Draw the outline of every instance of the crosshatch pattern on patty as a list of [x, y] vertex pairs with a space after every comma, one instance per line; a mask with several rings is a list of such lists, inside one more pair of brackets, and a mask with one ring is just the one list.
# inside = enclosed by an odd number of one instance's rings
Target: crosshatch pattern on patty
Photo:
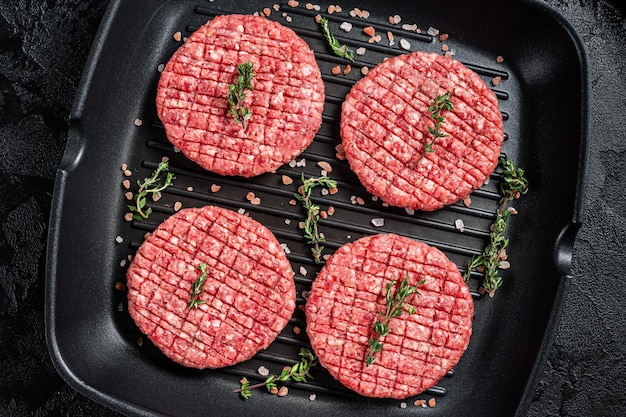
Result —
[[[324, 102], [324, 84], [314, 55], [306, 42], [290, 29], [263, 17], [247, 15], [227, 15], [216, 17], [190, 35], [186, 43], [177, 50], [167, 63], [159, 81], [157, 92], [157, 110], [169, 140], [189, 158], [204, 168], [222, 175], [235, 175], [250, 177], [275, 170], [301, 153], [310, 144], [321, 125]], [[237, 65], [252, 62], [255, 75], [252, 81], [253, 90], [248, 93], [243, 104], [251, 110], [251, 118], [242, 126], [229, 114], [228, 89], [237, 79]]]
[[[258, 351], [267, 347], [287, 324], [295, 308], [295, 286], [291, 267], [281, 246], [269, 230], [254, 220], [229, 210], [213, 206], [184, 209], [164, 221], [139, 248], [127, 272], [127, 283], [129, 290], [129, 311], [141, 331], [171, 359], [186, 366], [198, 368], [215, 368], [231, 365], [250, 358]], [[199, 298], [205, 302], [189, 309], [193, 283], [202, 275], [198, 267], [202, 262], [207, 264], [207, 278]]]
[[[314, 282], [306, 306], [307, 332], [321, 363], [336, 379], [363, 396], [403, 398], [420, 393], [434, 385], [458, 362], [468, 345], [472, 330], [473, 302], [467, 286], [455, 265], [438, 249], [412, 239], [393, 234], [382, 234], [363, 238], [343, 246], [333, 254]], [[401, 281], [408, 272], [410, 285], [415, 285], [424, 277], [425, 283], [419, 287], [419, 293], [407, 298], [406, 303], [415, 307], [415, 315], [404, 314], [389, 321], [390, 333], [382, 338], [383, 348], [372, 365], [366, 367], [366, 357], [369, 349], [368, 340], [372, 335], [374, 322], [379, 318], [377, 311], [385, 311], [385, 286], [393, 280]]]
[[[415, 52], [388, 59], [377, 66], [353, 86], [342, 107], [341, 135], [346, 157], [365, 188], [391, 205], [413, 209], [434, 210], [462, 199], [481, 186], [496, 167], [504, 135], [502, 118], [495, 95], [478, 75], [458, 61], [435, 54]], [[447, 136], [436, 139], [432, 153], [426, 152], [425, 145], [434, 139], [427, 128], [435, 125], [428, 108], [438, 96], [450, 91], [453, 110], [441, 113], [445, 120], [440, 131]]]

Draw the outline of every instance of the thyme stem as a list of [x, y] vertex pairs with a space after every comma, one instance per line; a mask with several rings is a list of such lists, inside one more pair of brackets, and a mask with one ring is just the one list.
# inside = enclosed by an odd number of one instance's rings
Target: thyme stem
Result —
[[329, 29], [328, 24], [329, 23], [327, 19], [321, 16], [320, 23], [324, 36], [332, 50], [334, 54], [338, 56], [349, 60], [350, 61], [354, 61], [354, 56], [352, 51], [345, 45], [341, 45]]
[[251, 118], [252, 114], [249, 108], [243, 104], [247, 95], [246, 90], [252, 91], [253, 87], [251, 82], [255, 75], [252, 62], [245, 62], [237, 66], [238, 77], [235, 83], [229, 85], [228, 95], [227, 99], [229, 104], [229, 114], [233, 115], [235, 122], [241, 124], [243, 129], [245, 129], [245, 122]]
[[301, 178], [302, 184], [294, 195], [296, 199], [300, 201], [307, 212], [307, 216], [305, 220], [304, 235], [308, 240], [307, 243], [314, 246], [311, 249], [315, 263], [319, 264], [321, 261], [321, 257], [324, 247], [320, 244], [326, 241], [323, 234], [319, 233], [318, 224], [320, 217], [320, 206], [313, 203], [310, 198], [313, 189], [318, 186], [321, 186], [329, 189], [338, 187], [336, 181], [330, 179], [326, 176], [318, 177], [313, 177], [305, 180], [303, 173]]
[[[390, 282], [386, 285], [386, 292], [385, 296], [386, 308], [384, 312], [378, 311], [380, 319], [375, 322], [373, 328], [373, 335], [369, 340], [369, 350], [366, 359], [366, 366], [372, 365], [375, 361], [375, 354], [382, 351], [383, 343], [379, 340], [390, 333], [389, 321], [394, 318], [401, 316], [405, 310], [405, 301], [407, 297], [414, 293], [419, 294], [418, 287], [422, 285], [425, 281], [424, 279], [420, 280], [418, 284], [414, 286], [409, 284], [409, 275], [407, 271], [405, 277], [398, 286], [395, 279]], [[409, 305], [406, 309], [407, 314], [414, 314], [415, 310], [413, 306]], [[395, 294], [391, 291], [397, 286]]]
[[268, 392], [273, 393], [277, 388], [277, 382], [284, 382], [293, 381], [305, 383], [315, 378], [310, 373], [311, 368], [317, 365], [317, 358], [309, 349], [302, 347], [299, 352], [300, 362], [293, 365], [284, 367], [280, 374], [270, 374], [263, 382], [251, 385], [247, 379], [243, 378], [239, 389], [234, 390], [235, 393], [239, 393], [242, 398], [247, 399], [251, 396], [251, 390], [260, 387], [265, 386]]
[[424, 151], [422, 154], [410, 167], [413, 168], [424, 158], [426, 154], [435, 152], [433, 147], [437, 139], [449, 136], [446, 134], [441, 132], [441, 127], [445, 120], [441, 114], [443, 110], [450, 111], [453, 109], [453, 105], [450, 92], [447, 92], [442, 95], [437, 96], [432, 104], [428, 108], [428, 110], [431, 114], [431, 118], [435, 121], [434, 126], [428, 128], [429, 133], [433, 136], [432, 141], [424, 144]]
[[520, 168], [516, 168], [514, 164], [510, 159], [504, 158], [500, 158], [500, 164], [503, 169], [503, 181], [500, 187], [502, 197], [499, 202], [499, 207], [496, 212], [496, 219], [492, 225], [488, 244], [480, 255], [476, 255], [471, 258], [464, 276], [465, 281], [468, 281], [473, 270], [480, 270], [485, 273], [481, 286], [480, 291], [493, 297], [497, 289], [501, 287], [502, 283], [502, 278], [498, 274], [502, 259], [504, 253], [509, 244], [509, 240], [504, 235], [507, 229], [509, 217], [514, 211], [510, 208], [506, 207], [509, 202], [520, 197], [528, 192], [529, 185], [527, 180], [524, 176], [524, 170]]
[[[145, 178], [143, 182], [139, 181], [137, 183], [139, 188], [134, 197], [135, 205], [127, 205], [128, 209], [133, 213], [133, 219], [139, 221], [146, 219], [152, 212], [152, 207], [146, 207], [148, 193], [152, 194], [154, 199], [160, 197], [162, 191], [171, 185], [175, 177], [169, 170], [169, 166], [168, 162], [160, 162], [157, 167], [157, 169], [153, 171], [151, 177]], [[162, 173], [166, 173], [165, 179], [160, 178]]]
[[198, 299], [202, 293], [204, 285], [206, 281], [207, 277], [207, 263], [201, 263], [197, 268], [201, 271], [201, 275], [192, 285], [191, 294], [191, 298], [186, 309], [189, 310], [192, 308], [198, 308], [199, 305], [207, 303], [205, 302], [207, 301]]

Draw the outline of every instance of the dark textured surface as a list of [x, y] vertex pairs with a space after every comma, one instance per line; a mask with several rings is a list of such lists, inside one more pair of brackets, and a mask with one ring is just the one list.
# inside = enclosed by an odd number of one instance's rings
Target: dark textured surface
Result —
[[[44, 316], [44, 268], [47, 225], [55, 172], [62, 155], [68, 129], [67, 119], [83, 66], [106, 4], [97, 0], [0, 0], [0, 416], [113, 416], [117, 415], [83, 397], [65, 384], [53, 368], [45, 345]], [[626, 197], [624, 193], [626, 146], [626, 104], [622, 95], [626, 85], [626, 60], [624, 56], [626, 25], [623, 8], [606, 1], [581, 0], [577, 1], [549, 0], [551, 4], [569, 20], [588, 48], [591, 86], [590, 109], [590, 178], [583, 226], [575, 243], [573, 265], [574, 278], [551, 352], [528, 412], [528, 416], [626, 416], [626, 316], [622, 312], [626, 304], [626, 288], [621, 277], [626, 265], [623, 246], [626, 239]]]

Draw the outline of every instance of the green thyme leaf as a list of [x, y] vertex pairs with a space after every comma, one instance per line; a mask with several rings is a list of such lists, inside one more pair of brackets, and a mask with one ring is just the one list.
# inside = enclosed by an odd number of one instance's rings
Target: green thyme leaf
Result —
[[318, 362], [316, 357], [308, 348], [301, 348], [299, 353], [300, 361], [291, 366], [284, 367], [279, 375], [271, 374], [262, 382], [257, 384], [251, 385], [246, 378], [242, 378], [240, 388], [233, 391], [240, 394], [242, 398], [247, 399], [251, 396], [251, 390], [257, 388], [265, 386], [266, 390], [271, 393], [273, 389], [277, 388], [276, 381], [285, 382], [294, 381], [304, 383], [314, 379], [310, 372], [312, 367], [316, 366]]
[[251, 82], [255, 75], [252, 62], [245, 62], [237, 66], [238, 77], [235, 83], [229, 85], [227, 98], [229, 106], [228, 113], [232, 115], [236, 123], [241, 124], [243, 129], [245, 129], [245, 122], [249, 120], [252, 115], [251, 110], [243, 104], [247, 95], [246, 90], [252, 91], [253, 87]]
[[[128, 209], [133, 213], [133, 219], [139, 221], [145, 220], [153, 212], [151, 207], [146, 208], [147, 202], [147, 195], [160, 195], [161, 191], [172, 185], [175, 178], [174, 174], [169, 172], [169, 166], [168, 162], [160, 162], [150, 177], [144, 179], [144, 181], [137, 181], [138, 186], [138, 190], [133, 199], [135, 203], [134, 205], [127, 205]], [[161, 174], [165, 173], [165, 179]]]
[[197, 268], [201, 271], [201, 275], [192, 285], [191, 294], [191, 298], [186, 309], [190, 310], [192, 308], [198, 308], [199, 305], [207, 303], [205, 300], [200, 300], [199, 298], [203, 291], [203, 288], [207, 278], [207, 263], [201, 263]]
[[382, 351], [383, 345], [380, 339], [388, 335], [390, 331], [389, 322], [391, 319], [399, 317], [405, 312], [405, 306], [407, 314], [414, 314], [415, 308], [410, 305], [405, 305], [406, 298], [413, 294], [419, 294], [418, 287], [424, 284], [425, 280], [421, 279], [416, 286], [410, 285], [408, 271], [403, 279], [398, 286], [395, 279], [387, 284], [385, 290], [385, 300], [386, 308], [384, 312], [378, 310], [378, 315], [382, 318], [374, 323], [373, 328], [373, 333], [368, 342], [369, 350], [365, 360], [367, 366], [372, 365], [375, 361], [375, 354]]
[[354, 56], [352, 51], [345, 45], [341, 45], [329, 29], [328, 22], [326, 18], [322, 17], [320, 20], [320, 24], [324, 35], [333, 53], [338, 56], [346, 59], [350, 61], [354, 61]]
[[485, 273], [480, 288], [480, 293], [487, 293], [490, 297], [494, 296], [496, 290], [502, 286], [502, 279], [499, 275], [499, 271], [503, 257], [509, 244], [509, 239], [504, 236], [508, 226], [508, 221], [512, 212], [510, 208], [506, 207], [509, 202], [528, 192], [529, 186], [528, 182], [524, 175], [524, 169], [516, 168], [512, 160], [505, 158], [500, 158], [500, 164], [503, 169], [503, 181], [500, 186], [501, 196], [500, 205], [496, 212], [496, 217], [491, 227], [488, 244], [480, 255], [476, 255], [471, 258], [464, 274], [464, 280], [468, 281], [473, 271]]
[[335, 180], [332, 180], [326, 176], [305, 179], [304, 174], [301, 177], [302, 185], [298, 188], [298, 193], [294, 193], [294, 197], [301, 202], [307, 212], [307, 216], [304, 223], [304, 235], [310, 245], [313, 245], [311, 249], [314, 260], [318, 265], [321, 261], [322, 252], [324, 248], [322, 244], [325, 240], [323, 234], [319, 233], [318, 224], [321, 209], [319, 205], [314, 204], [311, 200], [312, 189], [319, 186], [329, 189], [336, 188], [337, 184]]

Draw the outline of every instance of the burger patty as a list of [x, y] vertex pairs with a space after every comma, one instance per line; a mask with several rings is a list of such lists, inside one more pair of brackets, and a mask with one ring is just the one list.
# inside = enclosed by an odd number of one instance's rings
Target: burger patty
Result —
[[[392, 234], [382, 234], [362, 238], [339, 248], [328, 261], [315, 280], [305, 307], [308, 337], [321, 364], [338, 380], [347, 387], [365, 396], [376, 397], [404, 398], [420, 393], [436, 384], [458, 362], [468, 345], [471, 333], [474, 305], [467, 286], [455, 265], [438, 249], [412, 239]], [[375, 362], [367, 367], [366, 360], [375, 322], [380, 319], [379, 313], [386, 310], [386, 285], [394, 280], [397, 284], [406, 277], [411, 285], [417, 285], [421, 279], [426, 280], [418, 289], [420, 294], [413, 294], [406, 298], [405, 313], [388, 321], [390, 332], [379, 340], [383, 343], [382, 351], [374, 354]], [[406, 311], [409, 305], [416, 309], [413, 315]]]
[[[158, 115], [164, 126], [168, 140], [188, 157], [204, 168], [222, 175], [254, 176], [267, 172], [272, 172], [298, 155], [310, 144], [320, 127], [324, 100], [324, 85], [313, 53], [306, 42], [290, 29], [263, 17], [248, 15], [223, 15], [214, 18], [189, 36], [188, 40], [178, 49], [167, 63], [158, 83], [156, 103]], [[237, 84], [237, 65], [252, 62], [254, 74], [251, 91], [247, 90], [243, 105], [251, 110], [251, 117], [244, 125], [237, 123], [229, 111], [228, 93], [230, 84]]]
[[[497, 165], [504, 135], [502, 118], [496, 96], [478, 75], [458, 61], [437, 54], [418, 51], [391, 58], [379, 64], [353, 86], [342, 105], [341, 124], [341, 136], [346, 157], [352, 169], [367, 190], [392, 206], [429, 211], [435, 210], [464, 198], [482, 185]], [[436, 125], [429, 108], [437, 97], [450, 93], [453, 106], [451, 111], [443, 110], [440, 115], [445, 119], [439, 131], [447, 136], [435, 139], [429, 130]], [[432, 145], [433, 152], [427, 152], [426, 144]]]
[[[292, 270], [284, 251], [275, 237], [268, 229], [256, 221], [232, 211], [214, 206], [184, 209], [164, 221], [140, 246], [127, 272], [128, 300], [129, 313], [139, 328], [166, 356], [183, 365], [196, 368], [216, 368], [235, 364], [250, 358], [257, 352], [267, 347], [287, 324], [295, 308], [295, 287]], [[193, 286], [202, 275], [202, 263], [206, 268], [206, 281], [200, 288], [196, 306], [189, 306]]]

